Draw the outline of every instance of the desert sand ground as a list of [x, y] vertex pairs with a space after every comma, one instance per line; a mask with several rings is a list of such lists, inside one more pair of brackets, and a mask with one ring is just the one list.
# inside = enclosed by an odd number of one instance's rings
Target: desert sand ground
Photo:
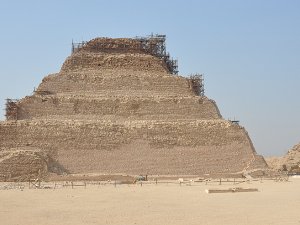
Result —
[[[48, 225], [65, 225], [116, 224], [128, 225], [136, 224], [143, 225], [156, 224], [163, 225], [172, 224], [197, 225], [201, 224], [210, 225], [253, 225], [267, 225], [271, 224], [300, 225], [300, 178], [291, 178], [288, 182], [262, 181], [239, 184], [216, 184], [195, 183], [190, 186], [185, 184], [166, 184], [120, 185], [88, 185], [85, 189], [84, 187], [49, 189], [30, 189], [26, 188], [22, 191], [17, 189], [7, 190], [0, 190], [0, 225], [33, 225], [37, 224]], [[236, 193], [208, 194], [204, 191], [209, 188], [228, 188], [230, 187], [241, 187], [258, 188], [260, 192], [242, 193]]]

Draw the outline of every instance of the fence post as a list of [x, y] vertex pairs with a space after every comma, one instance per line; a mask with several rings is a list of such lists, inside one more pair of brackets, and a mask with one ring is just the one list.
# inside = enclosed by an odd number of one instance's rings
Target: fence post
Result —
[[220, 177], [219, 184], [220, 186], [221, 184], [221, 179]]

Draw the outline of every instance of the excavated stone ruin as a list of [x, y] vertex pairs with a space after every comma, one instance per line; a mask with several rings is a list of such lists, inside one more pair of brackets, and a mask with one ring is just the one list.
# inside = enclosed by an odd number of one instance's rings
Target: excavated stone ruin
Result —
[[146, 43], [139, 39], [123, 39], [97, 38], [82, 44], [66, 59], [59, 73], [46, 76], [33, 95], [9, 104], [6, 121], [0, 122], [0, 179], [12, 179], [34, 177], [49, 173], [78, 173], [82, 174], [93, 173], [105, 174], [192, 175], [242, 173], [248, 171], [267, 168], [265, 160], [257, 154], [245, 129], [237, 124], [223, 119], [214, 101], [203, 95], [195, 84], [200, 84], [195, 76], [188, 78], [177, 75], [171, 60], [167, 54], [160, 55], [152, 49], [159, 46], [151, 36]]
[[270, 168], [274, 169], [274, 170], [286, 172], [291, 175], [300, 175], [300, 143], [298, 143], [289, 150], [284, 156], [280, 157], [271, 157], [267, 159], [267, 162]]
[[291, 149], [290, 149], [284, 158], [284, 160], [283, 169], [288, 171], [291, 174], [295, 174], [300, 175], [300, 143], [296, 145]]

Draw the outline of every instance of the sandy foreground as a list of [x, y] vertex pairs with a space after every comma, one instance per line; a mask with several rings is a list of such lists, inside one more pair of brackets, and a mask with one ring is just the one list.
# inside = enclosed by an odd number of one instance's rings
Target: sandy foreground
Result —
[[[190, 185], [169, 184], [119, 185], [88, 185], [85, 189], [84, 187], [49, 189], [28, 189], [28, 187], [23, 190], [0, 190], [0, 225], [33, 225], [37, 224], [46, 225], [56, 225], [123, 224], [142, 224], [177, 225], [181, 224], [188, 225], [198, 224], [213, 225], [227, 224], [234, 225], [267, 225], [271, 224], [300, 225], [300, 178], [292, 178], [287, 182], [263, 181], [239, 184], [213, 184], [197, 183]], [[242, 193], [228, 193], [208, 194], [204, 191], [209, 188], [228, 188], [231, 187], [258, 188], [260, 192]]]

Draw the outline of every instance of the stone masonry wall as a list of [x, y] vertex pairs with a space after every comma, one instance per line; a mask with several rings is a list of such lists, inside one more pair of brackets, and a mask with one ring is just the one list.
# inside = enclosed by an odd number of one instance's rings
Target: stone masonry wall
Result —
[[72, 115], [94, 115], [100, 118], [106, 115], [112, 115], [126, 119], [132, 117], [139, 120], [144, 119], [214, 119], [218, 119], [221, 117], [213, 102], [205, 97], [196, 96], [192, 97], [153, 97], [141, 98], [129, 96], [105, 98], [101, 97], [97, 98], [93, 97], [87, 98], [88, 97], [64, 96], [49, 95], [45, 96], [35, 95], [30, 97], [27, 97], [18, 103], [18, 119], [23, 119], [38, 118], [42, 117], [46, 118], [52, 115], [59, 115], [63, 116]]
[[237, 172], [246, 167], [256, 154], [245, 134], [245, 130], [236, 125], [220, 120], [184, 122], [138, 121], [129, 121], [122, 123], [114, 123], [102, 121], [46, 121], [34, 120], [30, 121], [5, 122], [0, 124], [0, 149], [5, 150], [17, 147], [28, 146], [43, 149], [52, 157], [58, 160], [68, 171], [76, 173], [85, 172], [118, 173], [138, 174], [142, 173], [153, 174], [167, 174], [171, 175], [186, 174], [193, 174]]
[[67, 59], [64, 63], [61, 69], [62, 72], [80, 71], [84, 69], [94, 70], [97, 69], [129, 69], [139, 71], [166, 72], [167, 74], [168, 70], [163, 61], [153, 56], [145, 54], [128, 54], [130, 53], [118, 54], [93, 53], [83, 52], [79, 52], [73, 54], [69, 57]]
[[62, 73], [50, 75], [44, 78], [42, 82], [38, 87], [38, 91], [48, 91], [51, 93], [72, 93], [78, 95], [103, 95], [109, 97], [115, 95], [133, 95], [143, 97], [158, 95], [166, 96], [195, 96], [193, 92], [188, 79], [180, 76], [174, 76], [164, 73], [156, 73], [140, 71], [124, 70], [122, 69], [110, 70], [104, 69], [106, 70], [92, 71], [86, 71], [67, 73]]

